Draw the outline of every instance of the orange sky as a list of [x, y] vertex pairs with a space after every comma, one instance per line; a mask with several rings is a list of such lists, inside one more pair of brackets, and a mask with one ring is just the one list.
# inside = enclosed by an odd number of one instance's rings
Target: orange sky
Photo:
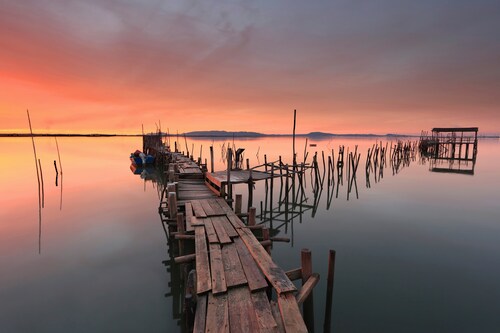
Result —
[[335, 133], [415, 133], [438, 126], [479, 126], [481, 133], [500, 134], [500, 44], [497, 39], [500, 28], [500, 4], [490, 1], [386, 1], [377, 4], [365, 3], [355, 5], [350, 1], [320, 1], [310, 4], [300, 1], [277, 1], [270, 4], [266, 1], [219, 1], [215, 3], [189, 1], [145, 1], [128, 3], [111, 1], [4, 1], [0, 7], [0, 132], [27, 132], [26, 108], [30, 110], [34, 129], [39, 132], [68, 132], [139, 133], [143, 123], [146, 130], [155, 130], [158, 121], [172, 132], [215, 129], [233, 131], [243, 130], [267, 133], [291, 133], [293, 109], [298, 109], [298, 133], [321, 131]]

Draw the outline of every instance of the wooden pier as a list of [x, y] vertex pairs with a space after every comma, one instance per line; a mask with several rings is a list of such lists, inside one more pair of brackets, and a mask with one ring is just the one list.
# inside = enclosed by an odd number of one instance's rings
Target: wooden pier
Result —
[[[249, 210], [245, 223], [240, 215], [236, 214], [221, 195], [220, 190], [231, 186], [231, 183], [244, 183], [255, 180], [270, 178], [269, 174], [244, 170], [232, 171], [230, 178], [225, 178], [228, 173], [203, 173], [204, 166], [200, 166], [191, 159], [179, 153], [168, 153], [169, 164], [166, 172], [169, 182], [161, 196], [160, 211], [163, 220], [169, 230], [168, 234], [179, 242], [179, 256], [174, 259], [176, 263], [194, 263], [195, 274], [196, 278], [192, 288], [186, 294], [195, 295], [196, 307], [194, 317], [193, 332], [308, 332], [308, 328], [301, 314], [300, 306], [305, 302], [319, 280], [319, 275], [312, 272], [310, 253], [303, 258], [301, 268], [286, 272], [274, 263], [270, 255], [271, 242], [268, 229], [261, 225], [255, 225], [255, 208]], [[184, 242], [194, 242], [194, 253], [185, 253]], [[292, 280], [302, 279], [302, 287], [299, 291]], [[219, 187], [219, 191], [213, 189], [214, 183]], [[226, 191], [221, 192], [228, 198]], [[259, 234], [260, 240], [253, 233]]]
[[468, 127], [466, 128], [433, 128], [431, 137], [422, 133], [419, 144], [419, 148], [422, 155], [430, 158], [430, 171], [435, 172], [457, 173], [460, 174], [473, 175], [474, 171], [477, 154], [478, 138], [478, 127]]

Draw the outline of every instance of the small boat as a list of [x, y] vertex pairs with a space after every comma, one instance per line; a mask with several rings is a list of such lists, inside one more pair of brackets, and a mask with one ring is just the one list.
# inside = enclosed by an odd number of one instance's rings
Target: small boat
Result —
[[316, 147], [317, 145], [318, 144], [312, 143], [308, 145], [311, 147]]
[[131, 163], [139, 167], [145, 165], [150, 165], [154, 164], [155, 160], [154, 156], [150, 155], [147, 155], [137, 150], [133, 153], [131, 153], [130, 157]]

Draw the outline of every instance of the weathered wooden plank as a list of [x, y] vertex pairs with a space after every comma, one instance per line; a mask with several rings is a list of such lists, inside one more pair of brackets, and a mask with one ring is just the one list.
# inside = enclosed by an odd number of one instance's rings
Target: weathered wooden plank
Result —
[[224, 220], [222, 220], [227, 218], [223, 217], [212, 217], [211, 220], [214, 228], [216, 232], [220, 243], [225, 244], [227, 244], [232, 243], [231, 239], [227, 233], [226, 230], [223, 225]]
[[273, 262], [270, 256], [248, 228], [239, 228], [237, 231], [251, 254], [264, 274], [279, 294], [291, 291], [296, 291], [297, 289], [287, 276], [283, 270]]
[[192, 202], [191, 200], [192, 207], [194, 211], [196, 217], [207, 217], [207, 216], [201, 205], [201, 204], [199, 200], [193, 200]]
[[280, 311], [277, 303], [276, 302], [272, 300], [270, 303], [272, 314], [278, 327], [278, 332], [282, 333], [286, 333], [285, 330], [285, 328], [282, 320]]
[[203, 294], [205, 295], [198, 295], [197, 300], [196, 310], [193, 329], [193, 333], [204, 333], [205, 331], [206, 322], [207, 318], [207, 300], [208, 298], [207, 294]]
[[299, 333], [302, 332], [307, 333], [308, 331], [301, 314], [297, 303], [293, 293], [285, 293], [278, 295], [278, 304], [283, 322], [285, 327], [285, 332], [295, 332]]
[[191, 224], [193, 227], [198, 226], [204, 226], [205, 219], [203, 218], [198, 218], [195, 216], [194, 215], [191, 219]]
[[228, 219], [231, 223], [235, 229], [241, 228], [246, 226], [239, 218], [231, 209], [227, 204], [223, 198], [218, 198], [213, 200], [220, 206], [222, 210], [226, 215]]
[[217, 294], [222, 293], [227, 291], [226, 281], [225, 277], [224, 268], [222, 260], [222, 256], [220, 244], [209, 244], [210, 252], [211, 275], [212, 281], [212, 293]]
[[219, 243], [219, 238], [218, 240], [217, 234], [214, 227], [212, 223], [212, 219], [210, 218], [205, 218], [204, 220], [204, 224], [207, 235], [210, 244], [211, 243]]
[[220, 217], [221, 221], [221, 223], [225, 229], [227, 234], [230, 238], [239, 237], [239, 236], [234, 227], [230, 222], [227, 217], [227, 216], [223, 217]]
[[216, 295], [209, 293], [208, 298], [206, 327], [205, 332], [216, 333], [229, 333], [229, 317], [227, 296], [226, 294]]
[[242, 240], [238, 237], [233, 239], [236, 248], [242, 264], [245, 275], [247, 279], [250, 290], [254, 291], [268, 287], [268, 284], [263, 274]]
[[212, 207], [209, 203], [207, 199], [203, 199], [205, 200], [200, 200], [200, 203], [207, 216], [212, 216], [219, 215], [222, 213], [217, 213]]
[[247, 283], [247, 279], [242, 266], [236, 247], [234, 243], [223, 245], [222, 250], [222, 258], [224, 269], [227, 287], [231, 287], [241, 285]]
[[259, 291], [251, 294], [255, 312], [260, 330], [260, 332], [273, 333], [279, 332], [277, 323], [273, 316], [271, 307], [265, 291]]
[[212, 289], [209, 261], [208, 251], [205, 233], [205, 228], [201, 226], [194, 227], [195, 233], [195, 247], [196, 261], [197, 283], [197, 295], [208, 291]]
[[229, 318], [230, 328], [230, 332], [247, 333], [259, 332], [259, 327], [255, 313], [252, 300], [249, 289], [245, 286], [241, 286], [239, 287], [233, 288], [228, 291]]
[[191, 223], [192, 221], [193, 216], [193, 212], [191, 203], [186, 203], [185, 205], [186, 223], [186, 232], [193, 232], [194, 230], [194, 229]]
[[199, 200], [195, 200], [191, 201], [191, 203], [192, 207], [193, 205], [194, 215], [197, 217], [207, 217], [207, 215], [203, 209]]

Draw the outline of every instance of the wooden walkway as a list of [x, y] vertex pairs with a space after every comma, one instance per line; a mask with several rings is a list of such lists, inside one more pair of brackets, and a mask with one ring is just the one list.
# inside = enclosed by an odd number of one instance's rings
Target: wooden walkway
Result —
[[[181, 233], [194, 236], [197, 302], [193, 332], [307, 332], [307, 328], [302, 317], [295, 293], [297, 289], [284, 271], [274, 263], [270, 255], [255, 236], [252, 231], [232, 210], [223, 198], [219, 198], [204, 184], [203, 173], [195, 163], [180, 154], [176, 154], [171, 157], [176, 166], [178, 200], [176, 205], [183, 206], [185, 218]], [[269, 299], [268, 295], [275, 295], [274, 299]]]
[[[198, 299], [195, 321], [194, 332], [307, 332], [294, 293], [297, 289], [282, 269], [275, 264], [268, 253], [253, 234], [231, 209], [221, 197], [214, 199], [192, 200], [185, 203], [186, 232], [194, 231], [196, 255], [196, 291]], [[269, 301], [266, 292], [268, 288], [273, 288], [278, 296], [276, 301]]]

